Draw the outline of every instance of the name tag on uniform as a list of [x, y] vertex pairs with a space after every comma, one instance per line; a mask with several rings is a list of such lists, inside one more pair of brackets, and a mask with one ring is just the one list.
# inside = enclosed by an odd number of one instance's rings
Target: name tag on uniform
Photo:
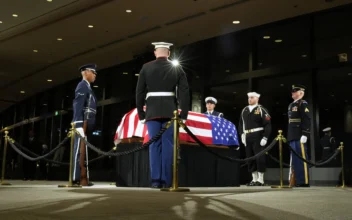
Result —
[[305, 112], [309, 112], [308, 108], [305, 108]]
[[298, 107], [297, 109], [297, 106], [296, 106], [292, 108], [292, 111], [297, 111]]
[[254, 113], [255, 114], [260, 114], [260, 113], [259, 109], [256, 109]]

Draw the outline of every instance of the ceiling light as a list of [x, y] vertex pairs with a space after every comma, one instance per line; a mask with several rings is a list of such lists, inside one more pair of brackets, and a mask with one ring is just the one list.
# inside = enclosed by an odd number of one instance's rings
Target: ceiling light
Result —
[[133, 10], [128, 10], [130, 9], [126, 10], [127, 13], [131, 13], [132, 11]]
[[136, 72], [135, 76], [139, 76], [138, 72], [137, 74]]
[[24, 94], [26, 92], [24, 91], [20, 91], [21, 94]]
[[47, 106], [46, 102], [45, 104], [44, 102], [43, 106]]
[[270, 36], [263, 36], [263, 39], [270, 39]]
[[47, 79], [48, 82], [52, 82], [52, 79]]
[[91, 25], [88, 25], [88, 28], [93, 28], [95, 26]]
[[195, 77], [198, 79], [201, 77], [197, 76]]
[[345, 100], [346, 104], [348, 101], [349, 100]]
[[1, 24], [4, 22], [0, 21], [0, 25]]
[[241, 22], [239, 21], [233, 21], [233, 24], [239, 24]]
[[225, 70], [225, 72], [229, 73], [231, 71], [229, 70]]
[[283, 85], [285, 84], [280, 84], [281, 87], [285, 86]]
[[16, 14], [11, 15], [14, 17], [18, 17], [18, 15]]
[[281, 43], [282, 41], [282, 39], [276, 39], [275, 42], [277, 43]]
[[124, 75], [128, 75], [128, 72], [123, 72]]
[[351, 76], [352, 74], [352, 73], [348, 73], [348, 76]]
[[308, 56], [305, 54], [302, 55], [303, 59], [304, 58]]
[[47, 2], [52, 2], [52, 0], [47, 0]]
[[57, 38], [58, 41], [62, 41], [64, 39], [61, 38]]
[[233, 92], [233, 94], [236, 94], [238, 92]]
[[96, 85], [93, 86], [94, 88], [98, 88], [98, 86]]
[[37, 53], [39, 51], [37, 50], [33, 50], [33, 52]]

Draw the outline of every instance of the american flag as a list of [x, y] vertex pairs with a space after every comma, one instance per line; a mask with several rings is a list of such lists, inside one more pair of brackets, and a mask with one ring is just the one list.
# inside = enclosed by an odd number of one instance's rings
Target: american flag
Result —
[[[229, 121], [223, 118], [215, 116], [189, 111], [188, 117], [185, 123], [189, 129], [200, 141], [206, 145], [221, 145], [230, 146], [239, 145], [237, 131], [235, 125]], [[116, 145], [120, 143], [122, 139], [125, 139], [135, 137], [139, 137], [144, 138], [144, 143], [149, 140], [146, 124], [140, 123], [138, 116], [137, 109], [135, 108], [123, 116], [123, 117], [118, 127], [115, 135], [114, 142]], [[179, 135], [180, 141], [195, 142], [186, 132], [183, 128], [180, 128]]]

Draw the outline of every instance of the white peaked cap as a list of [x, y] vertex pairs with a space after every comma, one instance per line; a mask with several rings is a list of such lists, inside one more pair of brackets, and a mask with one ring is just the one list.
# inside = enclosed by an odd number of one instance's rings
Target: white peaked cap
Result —
[[151, 44], [155, 46], [155, 49], [160, 48], [165, 48], [169, 49], [171, 48], [169, 47], [174, 45], [172, 43], [162, 42], [155, 42]]
[[213, 97], [207, 97], [205, 100], [206, 104], [208, 101], [213, 102], [215, 103], [213, 104], [217, 104], [217, 99]]
[[250, 92], [246, 94], [249, 96], [247, 97], [255, 97], [259, 98], [260, 96], [261, 95], [255, 92]]
[[328, 127], [324, 129], [321, 131], [326, 132], [331, 131], [331, 127]]

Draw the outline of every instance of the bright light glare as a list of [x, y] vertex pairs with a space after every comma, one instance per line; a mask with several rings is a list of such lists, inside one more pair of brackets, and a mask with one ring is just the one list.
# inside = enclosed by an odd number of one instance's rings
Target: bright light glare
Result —
[[174, 66], [178, 66], [179, 65], [179, 61], [177, 60], [172, 60], [172, 65]]

